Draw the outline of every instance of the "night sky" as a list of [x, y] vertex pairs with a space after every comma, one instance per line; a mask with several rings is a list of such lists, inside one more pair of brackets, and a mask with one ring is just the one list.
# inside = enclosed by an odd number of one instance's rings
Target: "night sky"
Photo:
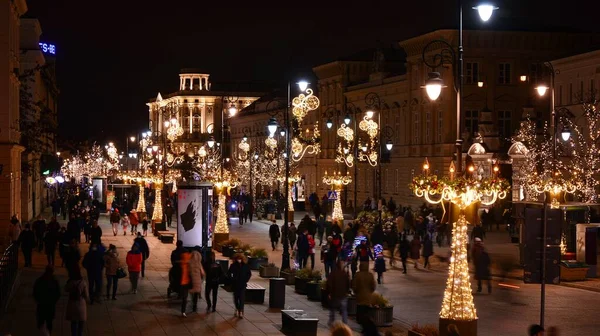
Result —
[[[102, 1], [27, 0], [29, 7], [28, 17], [39, 17], [43, 31], [42, 40], [57, 45], [57, 74], [60, 91], [59, 106], [60, 138], [65, 139], [125, 142], [126, 137], [147, 128], [147, 100], [156, 96], [158, 91], [164, 94], [178, 90], [180, 68], [199, 68], [210, 74], [212, 83], [239, 81], [263, 81], [286, 83], [288, 78], [312, 76], [311, 67], [378, 45], [378, 41], [386, 45], [437, 29], [456, 28], [458, 24], [456, 2], [448, 0], [410, 1], [279, 1], [218, 1], [188, 0], [156, 1], [150, 0]], [[500, 8], [486, 25], [479, 23], [475, 11], [469, 10], [475, 1], [465, 1], [465, 26], [482, 29], [562, 30], [600, 32], [597, 16], [600, 11], [598, 0], [559, 1], [523, 0], [495, 1]]]

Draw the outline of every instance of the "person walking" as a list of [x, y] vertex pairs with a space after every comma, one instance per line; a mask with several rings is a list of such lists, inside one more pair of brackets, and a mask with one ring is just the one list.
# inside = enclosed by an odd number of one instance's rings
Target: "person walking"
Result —
[[322, 247], [321, 252], [325, 270], [325, 276], [327, 280], [330, 274], [333, 270], [338, 256], [338, 248], [334, 245], [332, 236], [327, 237], [327, 244]]
[[147, 236], [148, 227], [149, 223], [147, 219], [144, 219], [142, 222], [142, 228], [144, 238], [146, 236]]
[[292, 222], [289, 227], [288, 230], [288, 237], [289, 247], [292, 251], [293, 250], [297, 239], [297, 229], [294, 223]]
[[410, 244], [407, 238], [407, 234], [403, 234], [398, 247], [399, 252], [403, 269], [403, 274], [407, 274], [407, 267], [406, 265], [410, 250]]
[[319, 243], [320, 246], [323, 245], [324, 236], [325, 232], [326, 221], [323, 215], [321, 215], [323, 214], [319, 215], [318, 220], [316, 224], [317, 228], [317, 235], [319, 239], [320, 242]]
[[40, 215], [39, 215], [37, 219], [33, 224], [33, 230], [35, 235], [38, 252], [42, 252], [44, 244], [44, 234], [46, 233], [47, 227], [45, 219]]
[[298, 235], [297, 248], [297, 260], [300, 268], [305, 268], [307, 265], [310, 247], [308, 239], [308, 230], [304, 229], [302, 233]]
[[414, 267], [418, 269], [418, 262], [420, 258], [420, 252], [422, 245], [420, 241], [419, 236], [420, 235], [416, 234], [410, 243], [410, 258], [414, 260]]
[[398, 241], [398, 231], [396, 225], [392, 225], [392, 227], [386, 236], [387, 248], [390, 252], [390, 258], [389, 263], [392, 268], [395, 264], [395, 260], [394, 255], [396, 250], [396, 246]]
[[82, 263], [83, 268], [85, 268], [87, 272], [87, 276], [89, 285], [89, 294], [90, 304], [92, 304], [96, 301], [100, 302], [100, 299], [102, 287], [102, 273], [104, 266], [104, 257], [102, 252], [98, 248], [96, 244], [92, 243], [88, 252], [84, 256]]
[[134, 243], [131, 249], [127, 254], [126, 259], [126, 263], [128, 267], [129, 277], [131, 285], [132, 293], [137, 294], [138, 281], [140, 276], [141, 268], [143, 260], [143, 256], [141, 252], [138, 244]]
[[56, 309], [56, 305], [60, 297], [60, 286], [58, 281], [54, 275], [54, 267], [50, 265], [47, 265], [44, 274], [36, 280], [33, 287], [33, 296], [36, 303], [36, 315], [37, 327], [44, 335], [44, 329], [49, 336], [52, 332]]
[[314, 270], [315, 264], [315, 244], [316, 246], [315, 240], [313, 235], [309, 232], [306, 236], [308, 243], [309, 246], [308, 251], [308, 257], [311, 261], [311, 270]]
[[[217, 300], [217, 296], [220, 282], [223, 277], [223, 270], [220, 264], [216, 262], [215, 257], [215, 253], [211, 252], [210, 256], [205, 265], [206, 278], [205, 293], [205, 299], [207, 303], [207, 309], [206, 307], [207, 314], [212, 308], [212, 312], [216, 311]], [[212, 302], [211, 299], [211, 292], [212, 294]]]
[[367, 241], [366, 239], [362, 239], [360, 243], [356, 248], [356, 256], [358, 260], [361, 264], [364, 263], [368, 265], [370, 260], [374, 260], [374, 259], [371, 248], [368, 246]]
[[429, 257], [433, 255], [433, 240], [431, 239], [429, 234], [425, 234], [425, 238], [423, 244], [423, 249], [422, 254], [424, 258], [424, 268], [431, 268], [431, 266], [429, 262]]
[[120, 217], [118, 208], [113, 210], [110, 216], [110, 221], [112, 226], [112, 230], [115, 237], [116, 236], [118, 232], [118, 226], [120, 222]]
[[144, 278], [145, 276], [145, 263], [148, 258], [149, 258], [150, 254], [149, 247], [146, 240], [144, 238], [140, 232], [137, 232], [137, 236], [134, 240], [134, 243], [138, 245], [143, 258], [142, 260], [141, 269], [141, 277]]
[[174, 212], [174, 209], [170, 202], [168, 202], [166, 207], [165, 211], [164, 211], [167, 223], [167, 226], [170, 227], [172, 226], [172, 220]]
[[15, 214], [11, 218], [8, 232], [8, 236], [10, 240], [12, 243], [17, 243], [18, 245], [18, 240], [22, 230], [21, 224], [20, 223]]
[[363, 327], [368, 316], [369, 307], [371, 303], [371, 297], [376, 287], [375, 280], [373, 274], [369, 272], [369, 267], [368, 263], [360, 263], [359, 270], [356, 274], [353, 280], [353, 291], [356, 297], [357, 310], [356, 317], [358, 323]]
[[32, 252], [35, 246], [35, 239], [34, 232], [30, 228], [30, 224], [28, 223], [24, 225], [24, 230], [19, 234], [18, 241], [24, 256], [24, 267], [32, 267]]
[[72, 272], [79, 268], [79, 262], [81, 259], [81, 254], [78, 246], [78, 242], [76, 238], [71, 238], [69, 244], [65, 250], [64, 255], [64, 263], [70, 278]]
[[111, 243], [108, 250], [104, 256], [105, 272], [107, 280], [106, 295], [107, 301], [110, 297], [112, 287], [112, 300], [116, 300], [116, 296], [118, 285], [118, 280], [117, 271], [120, 266], [120, 262], [118, 258], [118, 254], [116, 250], [116, 246]]
[[121, 223], [123, 231], [123, 235], [126, 236], [128, 228], [130, 224], [129, 216], [125, 214], [124, 214], [121, 220]]
[[135, 209], [130, 210], [129, 219], [131, 227], [131, 235], [137, 235], [137, 230], [139, 223], [139, 218]]
[[47, 258], [48, 265], [54, 266], [55, 262], [56, 247], [59, 241], [58, 236], [58, 230], [53, 229], [49, 226], [44, 238], [45, 251]]
[[329, 297], [329, 303], [330, 309], [328, 326], [331, 326], [335, 320], [335, 314], [336, 310], [339, 310], [342, 316], [342, 320], [344, 323], [348, 323], [347, 303], [347, 295], [350, 289], [350, 281], [347, 273], [343, 269], [343, 263], [339, 260], [335, 266], [334, 270], [329, 275], [327, 279], [327, 290]]
[[377, 282], [378, 284], [382, 284], [383, 280], [383, 273], [386, 272], [386, 266], [384, 257], [382, 253], [379, 253], [375, 260], [375, 270], [377, 274]]
[[271, 242], [272, 250], [273, 251], [275, 251], [277, 246], [278, 241], [280, 237], [280, 231], [279, 227], [276, 223], [276, 219], [272, 219], [272, 223], [269, 228], [269, 234]]
[[65, 292], [68, 293], [68, 299], [66, 309], [66, 319], [71, 322], [71, 336], [82, 336], [83, 334], [85, 323], [87, 319], [87, 302], [89, 301], [88, 288], [87, 283], [83, 279], [79, 267], [76, 267], [73, 271], [66, 284], [65, 288]]
[[487, 285], [488, 291], [491, 295], [492, 287], [491, 289], [490, 271], [490, 267], [491, 261], [488, 253], [484, 248], [478, 253], [473, 255], [473, 259], [475, 266], [475, 277], [477, 281], [477, 287], [478, 285], [477, 291], [479, 294], [482, 290], [482, 280], [487, 281]]
[[202, 264], [201, 246], [196, 246], [191, 253], [191, 257], [189, 263], [190, 272], [191, 278], [191, 287], [189, 291], [192, 295], [192, 311], [197, 313], [197, 307], [198, 299], [201, 299], [202, 288], [202, 284], [205, 277], [205, 271]]
[[233, 291], [235, 308], [236, 308], [235, 316], [242, 318], [244, 317], [244, 309], [245, 293], [247, 284], [251, 277], [251, 272], [249, 267], [246, 263], [243, 255], [237, 254], [234, 258], [234, 262], [230, 267], [228, 271], [228, 277], [230, 278], [231, 284]]
[[181, 313], [182, 317], [187, 317], [186, 313], [189, 293], [190, 288], [192, 283], [190, 269], [190, 262], [191, 256], [190, 252], [186, 249], [182, 249], [179, 254], [175, 257], [179, 266], [181, 271], [180, 286], [180, 295], [182, 300], [181, 307]]
[[90, 242], [93, 244], [100, 245], [102, 242], [101, 238], [102, 236], [102, 230], [98, 224], [97, 220], [92, 220], [92, 225], [90, 229]]

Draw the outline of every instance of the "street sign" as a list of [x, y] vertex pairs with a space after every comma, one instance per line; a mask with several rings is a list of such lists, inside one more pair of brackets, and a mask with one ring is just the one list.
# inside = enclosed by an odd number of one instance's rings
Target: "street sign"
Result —
[[337, 192], [335, 191], [328, 191], [328, 199], [331, 200], [337, 200]]

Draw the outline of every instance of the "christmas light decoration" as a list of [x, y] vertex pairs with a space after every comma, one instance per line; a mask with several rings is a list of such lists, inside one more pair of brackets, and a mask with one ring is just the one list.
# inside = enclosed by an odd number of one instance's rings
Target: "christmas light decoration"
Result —
[[468, 236], [467, 227], [468, 223], [464, 215], [461, 214], [457, 222], [453, 224], [451, 251], [451, 255], [449, 269], [449, 273], [444, 294], [440, 318], [458, 321], [472, 321], [477, 319], [476, 310], [474, 304], [469, 273], [469, 267], [467, 257], [467, 248]]
[[229, 229], [226, 211], [225, 206], [226, 208], [226, 198], [223, 192], [220, 192], [218, 198], [217, 220], [216, 221], [214, 233], [219, 234], [224, 234], [229, 233]]
[[323, 179], [323, 183], [332, 186], [332, 189], [336, 192], [338, 196], [335, 200], [333, 209], [332, 218], [334, 221], [337, 220], [343, 223], [344, 218], [339, 195], [343, 186], [347, 185], [353, 181], [349, 173], [345, 176], [341, 174], [341, 172], [335, 172], [331, 175], [329, 175], [326, 170]]
[[169, 125], [167, 129], [167, 138], [171, 141], [175, 141], [179, 136], [183, 135], [184, 132], [177, 118], [176, 119], [175, 117], [170, 119]]
[[161, 191], [162, 187], [162, 183], [154, 183], [155, 195], [155, 200], [152, 218], [152, 221], [157, 222], [162, 222], [163, 216], [162, 199], [162, 195]]
[[139, 196], [137, 205], [136, 210], [137, 213], [141, 213], [145, 214], [146, 213], [145, 200], [145, 191], [143, 182], [139, 181], [138, 183], [139, 191]]
[[339, 223], [343, 223], [344, 218], [341, 203], [339, 195], [335, 200], [334, 202], [334, 206], [332, 214], [332, 219], [335, 223], [336, 220]]
[[300, 94], [292, 100], [293, 110], [292, 108], [292, 113], [294, 117], [298, 122], [300, 124], [308, 113], [309, 112], [317, 109], [320, 103], [318, 98], [313, 95], [313, 90], [309, 88], [306, 91], [307, 95], [303, 94]]
[[299, 162], [304, 156], [306, 154], [316, 155], [320, 153], [320, 133], [318, 123], [316, 121], [313, 130], [312, 137], [309, 132], [308, 128], [304, 137], [300, 131], [300, 136], [294, 137], [292, 140], [291, 150], [292, 154], [292, 161]]
[[353, 167], [354, 163], [354, 156], [352, 152], [353, 147], [354, 135], [354, 131], [345, 124], [344, 123], [337, 129], [337, 134], [342, 140], [338, 145], [336, 158], [336, 162], [345, 164], [349, 167]]

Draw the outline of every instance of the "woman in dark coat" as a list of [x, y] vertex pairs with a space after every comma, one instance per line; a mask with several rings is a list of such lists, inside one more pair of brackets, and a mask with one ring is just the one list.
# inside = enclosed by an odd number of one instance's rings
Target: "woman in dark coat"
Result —
[[43, 275], [35, 281], [33, 289], [33, 295], [37, 305], [36, 310], [37, 325], [38, 329], [45, 327], [49, 334], [52, 334], [53, 322], [55, 316], [56, 304], [60, 298], [60, 286], [58, 281], [54, 275], [54, 266], [48, 265]]
[[475, 277], [477, 280], [478, 287], [477, 291], [479, 294], [482, 290], [482, 280], [486, 280], [488, 289], [488, 293], [492, 293], [491, 292], [490, 269], [489, 268], [491, 263], [489, 255], [484, 249], [477, 257], [474, 257], [475, 271]]
[[403, 268], [403, 273], [405, 274], [407, 273], [407, 269], [406, 265], [410, 250], [410, 244], [407, 238], [406, 234], [403, 234], [399, 244], [399, 252]]
[[410, 243], [410, 258], [414, 260], [414, 267], [418, 269], [418, 261], [420, 258], [420, 252], [422, 245], [421, 243], [418, 235], [415, 235]]
[[425, 268], [429, 267], [430, 268], [431, 266], [429, 262], [429, 257], [434, 254], [433, 253], [433, 242], [428, 234], [425, 234], [425, 239], [423, 243], [423, 250], [422, 254], [425, 260], [424, 265]]
[[251, 275], [250, 267], [246, 264], [244, 256], [238, 253], [234, 258], [234, 262], [230, 267], [228, 271], [228, 275], [230, 279], [233, 291], [234, 297], [234, 302], [236, 309], [235, 316], [240, 316], [238, 317], [243, 318], [244, 314], [244, 304], [246, 287]]

